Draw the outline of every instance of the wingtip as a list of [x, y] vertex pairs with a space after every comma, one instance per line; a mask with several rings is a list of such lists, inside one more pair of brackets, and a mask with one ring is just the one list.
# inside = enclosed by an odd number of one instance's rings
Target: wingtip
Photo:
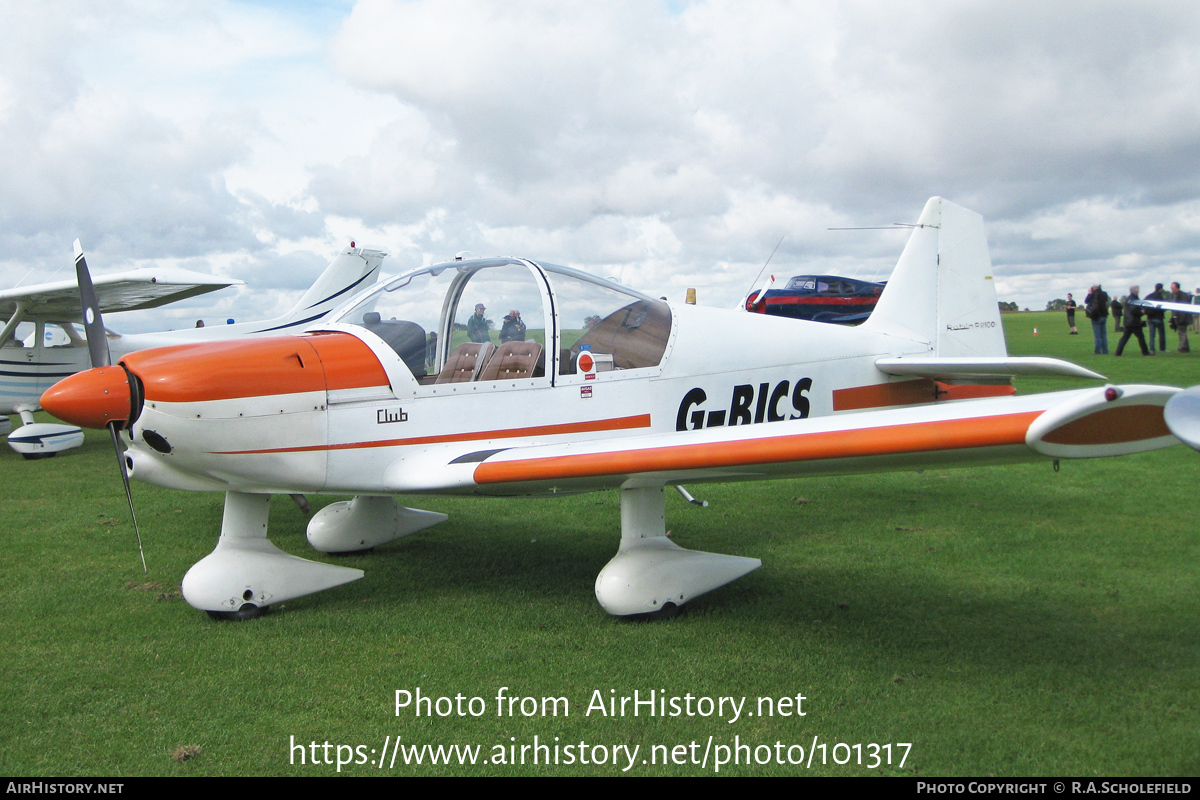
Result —
[[74, 256], [77, 261], [83, 254], [83, 250], [81, 244], [80, 239], [76, 238], [73, 243]]

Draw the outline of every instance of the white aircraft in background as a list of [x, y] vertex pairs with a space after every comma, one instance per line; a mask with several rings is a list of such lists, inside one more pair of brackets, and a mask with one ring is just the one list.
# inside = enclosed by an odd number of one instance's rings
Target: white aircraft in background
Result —
[[[77, 280], [67, 280], [0, 291], [0, 318], [8, 319], [0, 330], [0, 415], [19, 414], [24, 425], [8, 435], [9, 446], [27, 458], [42, 458], [83, 444], [82, 431], [76, 426], [34, 422], [33, 412], [39, 409], [39, 396], [57, 381], [91, 367], [87, 344], [73, 324], [83, 321]], [[302, 329], [340, 305], [349, 294], [370, 285], [377, 279], [384, 252], [355, 247], [353, 242], [329, 265], [291, 311], [272, 320], [141, 334], [121, 334], [105, 331], [113, 353], [119, 357], [141, 349], [178, 344], [277, 334]], [[242, 282], [183, 270], [154, 268], [122, 272], [98, 277], [93, 281], [101, 314], [154, 308]], [[0, 416], [0, 434], [11, 431], [11, 420]], [[75, 241], [76, 258], [82, 257], [82, 247]]]
[[[929, 200], [873, 313], [855, 328], [662, 301], [576, 270], [517, 258], [463, 259], [413, 270], [356, 296], [337, 312], [299, 335], [142, 351], [63, 381], [41, 398], [46, 410], [77, 425], [110, 428], [123, 474], [166, 488], [226, 492], [221, 536], [214, 551], [191, 568], [181, 583], [186, 602], [217, 617], [247, 618], [271, 605], [359, 579], [362, 571], [288, 556], [266, 539], [271, 493], [337, 493], [356, 497], [323, 508], [308, 524], [308, 540], [319, 552], [361, 552], [444, 521], [443, 514], [403, 508], [391, 496], [409, 494], [540, 496], [619, 489], [621, 546], [596, 580], [595, 593], [603, 609], [617, 615], [652, 613], [679, 606], [760, 566], [758, 559], [685, 550], [666, 537], [664, 488], [678, 484], [1122, 455], [1175, 445], [1162, 410], [1179, 388], [1131, 384], [1015, 397], [1014, 374], [1101, 375], [1057, 359], [1007, 356], [982, 217], [939, 198]], [[499, 335], [474, 315], [478, 305], [511, 311]], [[87, 334], [98, 349], [104, 345], [98, 318]]]
[[1171, 301], [1147, 299], [1140, 299], [1129, 303], [1129, 305], [1137, 307], [1167, 311], [1180, 314], [1195, 315], [1200, 315], [1200, 305], [1182, 303]]

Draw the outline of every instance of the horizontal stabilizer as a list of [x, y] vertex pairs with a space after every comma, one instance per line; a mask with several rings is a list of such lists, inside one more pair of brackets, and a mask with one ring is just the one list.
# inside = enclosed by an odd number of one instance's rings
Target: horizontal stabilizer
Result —
[[959, 378], [1024, 375], [1051, 375], [1106, 380], [1105, 376], [1064, 360], [1044, 357], [1004, 357], [941, 358], [921, 357], [896, 357], [879, 359], [874, 363], [880, 371], [890, 375], [918, 376], [936, 378]]

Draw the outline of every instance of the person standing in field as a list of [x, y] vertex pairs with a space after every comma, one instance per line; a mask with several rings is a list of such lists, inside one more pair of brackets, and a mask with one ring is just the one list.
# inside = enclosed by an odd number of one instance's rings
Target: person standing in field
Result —
[[[1178, 338], [1178, 347], [1177, 352], [1182, 353], [1190, 352], [1188, 337], [1188, 329], [1191, 324], [1194, 315], [1181, 313], [1173, 311], [1170, 321], [1170, 325], [1177, 334]], [[1172, 282], [1170, 286], [1171, 290], [1170, 297], [1173, 302], [1184, 304], [1189, 304], [1193, 301], [1190, 296], [1182, 292], [1179, 282]]]
[[1132, 304], [1139, 299], [1140, 286], [1135, 285], [1130, 287], [1130, 291], [1124, 305], [1123, 320], [1124, 334], [1120, 340], [1114, 355], [1121, 356], [1125, 345], [1131, 336], [1136, 336], [1144, 356], [1153, 354], [1148, 348], [1142, 329], [1144, 325], [1142, 317], [1143, 313], [1140, 307]]
[[1072, 293], [1067, 293], [1066, 310], [1067, 319], [1070, 331], [1068, 335], [1077, 335], [1078, 331], [1075, 322], [1075, 316], [1077, 305], [1073, 299]]
[[521, 318], [519, 310], [513, 308], [504, 318], [503, 325], [499, 337], [501, 344], [512, 341], [521, 342], [526, 341], [526, 334], [527, 326]]
[[1102, 289], [1100, 285], [1095, 284], [1085, 299], [1085, 314], [1092, 323], [1094, 339], [1094, 354], [1108, 354], [1107, 336], [1108, 296]]
[[490, 335], [487, 321], [484, 316], [486, 309], [483, 303], [477, 303], [475, 307], [474, 312], [468, 320], [467, 325], [467, 332], [469, 341], [475, 343], [482, 343], [490, 341]]
[[[1165, 352], [1166, 348], [1165, 323], [1165, 312], [1160, 309], [1146, 309], [1144, 313], [1149, 335], [1149, 347], [1151, 355], [1156, 352], [1156, 333], [1157, 335], [1157, 350]], [[1163, 292], [1163, 285], [1159, 282], [1155, 287], [1155, 291], [1147, 295], [1146, 300], [1162, 301], [1166, 299]]]

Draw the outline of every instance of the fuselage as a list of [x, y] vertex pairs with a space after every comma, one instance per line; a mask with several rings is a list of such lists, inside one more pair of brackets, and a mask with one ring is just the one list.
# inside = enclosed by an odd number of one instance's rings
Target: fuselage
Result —
[[[115, 422], [125, 429], [132, 477], [169, 488], [252, 493], [461, 494], [536, 495], [642, 485], [918, 468], [950, 464], [1114, 455], [1174, 444], [1162, 421], [1162, 406], [1175, 390], [1162, 387], [1081, 390], [1017, 398], [1007, 377], [956, 378], [884, 373], [884, 365], [906, 358], [926, 363], [935, 344], [901, 326], [842, 327], [689, 305], [673, 305], [574, 270], [504, 257], [440, 264], [407, 273], [364, 292], [305, 334], [149, 349], [122, 357], [119, 367], [91, 370], [66, 380], [42, 397], [46, 410], [72, 423], [99, 428]], [[947, 326], [958, 348], [985, 353], [996, 347], [996, 322]]]
[[[130, 431], [133, 477], [178, 488], [250, 491], [391, 493], [445, 490], [443, 481], [427, 477], [454, 460], [523, 446], [774, 425], [865, 410], [1012, 393], [1011, 385], [953, 386], [927, 379], [891, 380], [874, 366], [879, 357], [928, 353], [928, 344], [871, 332], [726, 310], [666, 303], [567, 269], [511, 259], [452, 266], [456, 273], [402, 278], [353, 301], [334, 323], [302, 335], [146, 350], [121, 359], [138, 382], [141, 405]], [[528, 363], [505, 372], [490, 368], [505, 348], [500, 329], [491, 331], [487, 344], [468, 343], [465, 322], [477, 296], [498, 305], [497, 293], [523, 306]], [[451, 376], [461, 352], [484, 347], [491, 356], [464, 379]], [[505, 488], [468, 485], [461, 490], [505, 492]]]

